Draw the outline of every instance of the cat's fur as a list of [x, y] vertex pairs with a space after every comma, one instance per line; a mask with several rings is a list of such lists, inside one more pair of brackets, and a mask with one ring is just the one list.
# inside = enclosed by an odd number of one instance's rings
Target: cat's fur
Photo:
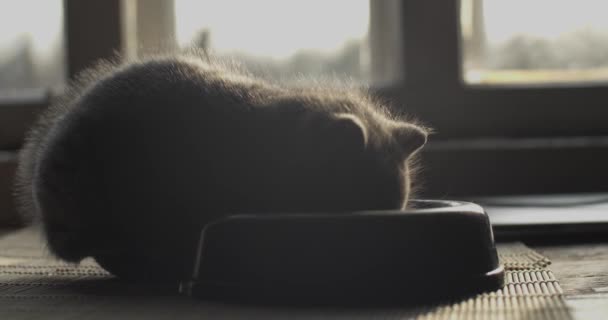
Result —
[[206, 223], [223, 215], [239, 213], [344, 211], [374, 209], [397, 209], [406, 206], [411, 184], [409, 158], [425, 143], [427, 134], [423, 127], [395, 119], [376, 101], [360, 90], [303, 86], [288, 87], [263, 81], [222, 65], [190, 57], [158, 57], [130, 63], [105, 63], [83, 75], [64, 97], [46, 112], [31, 133], [21, 154], [17, 182], [17, 194], [25, 215], [40, 217], [51, 252], [62, 259], [76, 262], [90, 255], [112, 273], [127, 278], [179, 278], [190, 270], [199, 232]]

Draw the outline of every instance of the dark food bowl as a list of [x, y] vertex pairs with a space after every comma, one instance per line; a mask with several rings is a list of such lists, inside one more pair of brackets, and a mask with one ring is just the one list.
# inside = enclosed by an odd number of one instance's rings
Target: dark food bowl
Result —
[[491, 227], [488, 217], [480, 206], [472, 203], [430, 200], [410, 201], [412, 208], [404, 211], [371, 211], [347, 213], [283, 214], [247, 214], [231, 216], [209, 224], [202, 232], [192, 280], [181, 284], [182, 293], [201, 298], [271, 303], [308, 304], [415, 304], [458, 298], [500, 288], [503, 284], [504, 270], [499, 264]]

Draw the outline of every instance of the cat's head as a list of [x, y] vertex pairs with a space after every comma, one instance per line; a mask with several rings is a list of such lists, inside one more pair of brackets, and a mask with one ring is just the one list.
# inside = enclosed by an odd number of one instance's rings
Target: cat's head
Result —
[[[290, 119], [284, 126], [291, 127], [292, 135], [280, 135], [272, 138], [281, 150], [290, 150], [290, 152], [277, 152], [271, 156], [272, 167], [276, 170], [277, 181], [271, 181], [276, 187], [273, 202], [277, 210], [298, 211], [338, 211], [400, 209], [405, 208], [411, 195], [416, 163], [415, 154], [427, 142], [428, 129], [412, 121], [399, 120], [388, 113], [385, 108], [363, 94], [353, 93], [326, 95], [322, 92], [306, 93], [281, 99], [275, 103], [276, 110], [283, 109], [288, 111], [278, 112], [281, 120]], [[290, 132], [282, 128], [281, 132]], [[291, 117], [284, 116], [291, 112]]]

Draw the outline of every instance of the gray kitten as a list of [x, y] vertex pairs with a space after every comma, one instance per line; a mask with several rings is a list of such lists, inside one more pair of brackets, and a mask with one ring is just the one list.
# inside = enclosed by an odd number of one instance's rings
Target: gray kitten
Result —
[[426, 142], [427, 132], [422, 126], [396, 119], [364, 92], [347, 88], [291, 87], [266, 82], [218, 63], [206, 62], [194, 57], [157, 57], [130, 63], [105, 63], [85, 73], [62, 99], [48, 110], [31, 132], [21, 153], [17, 183], [17, 195], [25, 215], [41, 219], [50, 251], [63, 260], [75, 262], [90, 256], [110, 272], [126, 279], [180, 279], [190, 270], [199, 232], [206, 223], [225, 215], [239, 213], [343, 211], [404, 208], [410, 193], [412, 156]]

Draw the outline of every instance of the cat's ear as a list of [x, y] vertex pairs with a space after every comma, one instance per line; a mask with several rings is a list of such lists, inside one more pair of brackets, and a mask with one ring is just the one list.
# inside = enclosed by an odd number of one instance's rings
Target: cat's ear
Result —
[[415, 125], [403, 123], [395, 127], [393, 133], [394, 137], [402, 151], [403, 158], [407, 158], [423, 147], [427, 141], [428, 133], [425, 129]]
[[368, 141], [368, 133], [365, 125], [360, 118], [355, 115], [347, 113], [340, 113], [333, 116], [331, 127], [331, 135], [336, 142], [340, 145], [361, 150], [365, 149]]

